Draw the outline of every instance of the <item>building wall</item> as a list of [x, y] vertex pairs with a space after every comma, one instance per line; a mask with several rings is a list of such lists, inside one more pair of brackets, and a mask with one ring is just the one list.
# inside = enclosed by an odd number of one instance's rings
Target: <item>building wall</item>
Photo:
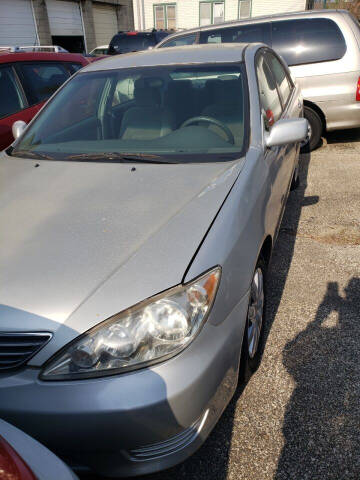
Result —
[[[155, 27], [154, 20], [154, 5], [160, 5], [165, 3], [176, 4], [176, 23], [177, 29], [184, 29], [193, 28], [199, 26], [199, 0], [133, 0], [134, 20], [135, 28], [141, 30]], [[257, 16], [288, 12], [306, 10], [307, 0], [252, 0], [252, 16]], [[224, 21], [234, 20], [238, 18], [238, 10], [239, 0], [224, 0], [225, 4], [225, 17]]]
[[49, 23], [47, 14], [47, 10], [44, 6], [44, 0], [33, 0], [33, 8], [37, 29], [38, 36], [40, 45], [52, 45]]
[[93, 18], [92, 4], [92, 0], [81, 0], [81, 4], [83, 20], [84, 27], [86, 39], [86, 47], [88, 52], [97, 46], [96, 45], [95, 30]]
[[118, 25], [118, 30], [128, 30], [134, 28], [133, 19], [134, 15], [132, 7], [132, 0], [101, 0], [101, 2], [97, 2], [92, 0], [80, 0], [81, 2], [82, 11], [85, 33], [86, 37], [87, 51], [91, 50], [97, 46], [96, 42], [93, 12], [93, 7], [94, 3], [101, 3], [116, 6], [117, 21]]
[[[71, 0], [81, 5], [81, 11], [84, 30], [84, 41], [88, 52], [97, 46], [96, 43], [93, 12], [93, 4], [98, 3], [114, 5], [116, 8], [116, 13], [118, 30], [127, 30], [135, 28], [133, 21], [134, 15], [132, 5], [132, 0]], [[33, 17], [29, 16], [25, 21], [31, 22], [36, 24], [37, 41], [34, 37], [34, 43], [38, 42], [41, 45], [52, 45], [52, 37], [49, 22], [48, 12], [45, 0], [24, 0], [32, 7]], [[2, 44], [14, 45], [13, 37], [3, 40]], [[17, 14], [16, 6], [14, 4], [14, 11], [7, 12], [15, 17]], [[59, 3], [63, 0], [57, 0]], [[66, 30], [64, 27], [64, 36]]]

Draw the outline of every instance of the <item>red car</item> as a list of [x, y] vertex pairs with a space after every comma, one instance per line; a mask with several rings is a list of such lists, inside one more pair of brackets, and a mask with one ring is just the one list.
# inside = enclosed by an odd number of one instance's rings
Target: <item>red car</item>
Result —
[[11, 129], [14, 122], [18, 120], [22, 120], [28, 123], [39, 110], [50, 96], [77, 70], [90, 63], [88, 59], [79, 54], [63, 53], [34, 52], [14, 53], [3, 51], [0, 55], [0, 152], [14, 141]]

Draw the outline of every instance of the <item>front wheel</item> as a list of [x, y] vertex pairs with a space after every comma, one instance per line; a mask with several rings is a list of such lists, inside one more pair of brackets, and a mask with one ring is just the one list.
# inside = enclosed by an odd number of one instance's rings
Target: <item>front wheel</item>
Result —
[[248, 310], [242, 348], [240, 367], [240, 381], [247, 382], [259, 366], [261, 358], [263, 342], [263, 334], [265, 318], [266, 296], [266, 264], [261, 256], [256, 265], [251, 284]]
[[306, 140], [302, 143], [301, 148], [301, 153], [306, 153], [313, 150], [319, 146], [323, 129], [323, 124], [321, 119], [319, 115], [316, 111], [309, 107], [305, 106], [304, 109], [304, 116], [308, 121], [309, 125], [308, 136]]

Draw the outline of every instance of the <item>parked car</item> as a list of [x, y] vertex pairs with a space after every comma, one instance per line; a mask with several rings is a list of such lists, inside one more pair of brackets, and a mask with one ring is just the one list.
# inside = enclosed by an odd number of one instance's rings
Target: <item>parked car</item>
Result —
[[3, 480], [47, 480], [51, 479], [62, 480], [75, 480], [79, 478], [57, 457], [45, 447], [19, 429], [0, 419], [0, 478]]
[[240, 42], [263, 42], [271, 46], [285, 59], [300, 85], [304, 96], [305, 114], [310, 126], [309, 135], [311, 150], [319, 146], [321, 135], [325, 131], [360, 127], [360, 28], [357, 19], [346, 10], [317, 10], [251, 19], [198, 28], [171, 35], [159, 44], [158, 48], [192, 44]]
[[109, 46], [108, 53], [109, 55], [113, 55], [145, 50], [153, 47], [167, 36], [171, 32], [164, 30], [156, 30], [154, 29], [150, 31], [136, 31], [118, 32], [112, 39]]
[[14, 53], [8, 50], [2, 50], [0, 54], [0, 150], [4, 149], [14, 140], [11, 130], [12, 124], [19, 119], [28, 123], [40, 109], [44, 103], [57, 89], [60, 85], [79, 69], [91, 62], [79, 54], [62, 53], [26, 52]]
[[259, 364], [265, 311], [268, 266], [290, 187], [298, 184], [299, 143], [308, 135], [300, 89], [291, 78], [288, 68], [270, 48], [260, 44], [232, 44], [161, 49], [107, 58], [86, 67], [64, 85], [0, 158], [0, 178], [6, 179], [0, 191], [0, 223], [5, 226], [0, 236], [0, 321], [1, 417], [23, 428], [72, 464], [83, 465], [105, 476], [137, 475], [167, 468], [187, 458], [204, 442], [236, 390], [240, 365], [241, 378], [247, 379]]
[[89, 55], [99, 56], [103, 56], [107, 55], [108, 51], [109, 45], [102, 45], [95, 48], [91, 51], [90, 50]]

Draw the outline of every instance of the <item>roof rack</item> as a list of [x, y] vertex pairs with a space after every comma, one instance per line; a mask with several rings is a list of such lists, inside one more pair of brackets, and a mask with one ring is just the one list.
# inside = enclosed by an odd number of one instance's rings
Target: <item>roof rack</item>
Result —
[[61, 46], [53, 45], [39, 45], [37, 46], [0, 46], [0, 51], [7, 51], [11, 53], [28, 52], [45, 52], [64, 53], [68, 53], [68, 51], [62, 47]]

